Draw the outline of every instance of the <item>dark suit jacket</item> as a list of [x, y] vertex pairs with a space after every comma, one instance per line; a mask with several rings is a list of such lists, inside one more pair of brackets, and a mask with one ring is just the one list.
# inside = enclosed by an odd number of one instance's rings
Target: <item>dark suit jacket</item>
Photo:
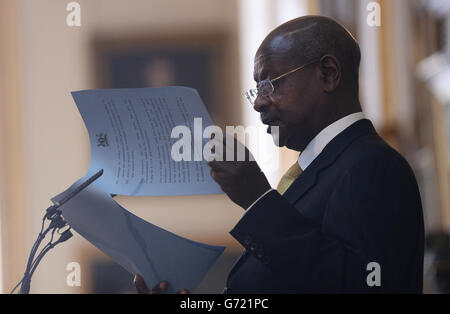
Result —
[[[270, 192], [251, 208], [230, 233], [247, 249], [237, 262], [228, 277], [226, 293], [369, 293], [373, 292], [390, 293], [422, 293], [424, 237], [423, 216], [420, 196], [414, 174], [405, 159], [380, 138], [369, 120], [360, 120], [335, 137], [282, 196], [276, 191]], [[381, 286], [370, 287], [366, 282], [373, 269], [367, 270], [367, 265], [373, 261], [380, 265]]]

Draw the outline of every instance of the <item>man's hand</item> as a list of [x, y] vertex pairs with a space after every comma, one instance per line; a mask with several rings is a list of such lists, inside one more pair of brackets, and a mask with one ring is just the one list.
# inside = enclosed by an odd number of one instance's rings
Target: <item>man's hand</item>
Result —
[[[150, 290], [147, 287], [145, 283], [143, 277], [138, 274], [136, 274], [134, 279], [134, 283], [138, 294], [160, 294], [164, 293], [167, 289], [168, 285], [168, 281], [162, 281]], [[178, 292], [178, 294], [188, 294], [188, 290], [183, 290]]]
[[[271, 188], [269, 183], [248, 149], [235, 138], [229, 136], [224, 136], [223, 143], [223, 161], [212, 160], [207, 163], [211, 168], [211, 177], [217, 182], [221, 188], [233, 202], [245, 209], [247, 208], [262, 195]], [[226, 156], [226, 152], [233, 148], [231, 145], [234, 145], [234, 161], [227, 161]], [[240, 162], [238, 158], [239, 147], [245, 151], [245, 160]], [[228, 143], [226, 143], [226, 138], [228, 138]], [[218, 141], [216, 145], [221, 145]]]

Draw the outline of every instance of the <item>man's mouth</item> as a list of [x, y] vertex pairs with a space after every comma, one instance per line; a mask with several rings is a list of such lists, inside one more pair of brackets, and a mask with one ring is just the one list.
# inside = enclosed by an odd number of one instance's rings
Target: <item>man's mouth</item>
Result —
[[280, 121], [281, 120], [276, 119], [268, 118], [262, 120], [263, 124], [270, 126], [279, 125]]

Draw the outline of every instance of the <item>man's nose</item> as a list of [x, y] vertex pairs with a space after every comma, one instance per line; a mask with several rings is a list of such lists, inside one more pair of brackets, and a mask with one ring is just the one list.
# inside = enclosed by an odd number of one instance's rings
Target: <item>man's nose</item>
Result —
[[264, 96], [258, 95], [254, 102], [254, 106], [253, 107], [255, 111], [259, 112], [263, 112], [269, 105], [270, 107], [271, 102], [270, 98]]

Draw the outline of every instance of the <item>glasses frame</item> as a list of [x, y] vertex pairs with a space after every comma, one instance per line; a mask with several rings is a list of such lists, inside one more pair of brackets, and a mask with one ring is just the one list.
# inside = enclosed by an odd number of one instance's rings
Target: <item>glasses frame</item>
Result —
[[[254, 101], [258, 96], [267, 97], [273, 94], [275, 90], [273, 83], [294, 73], [310, 65], [319, 61], [320, 60], [316, 60], [293, 69], [271, 80], [267, 79], [261, 81], [256, 85], [260, 86], [267, 83], [268, 82], [271, 88], [269, 92], [264, 95], [264, 94], [259, 93], [259, 86], [255, 89], [251, 89], [245, 92], [244, 94], [246, 98], [253, 107], [254, 105]], [[251, 99], [254, 98], [254, 100]]]

